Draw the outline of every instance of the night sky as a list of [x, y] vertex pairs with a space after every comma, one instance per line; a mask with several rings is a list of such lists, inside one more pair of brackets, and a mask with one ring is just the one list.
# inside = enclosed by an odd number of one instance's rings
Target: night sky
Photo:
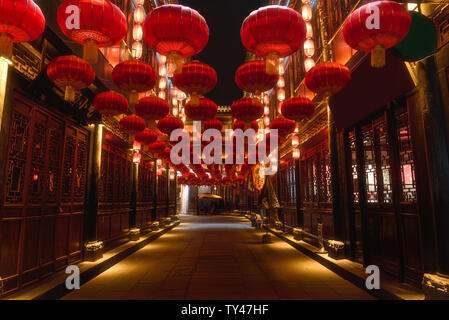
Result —
[[218, 83], [215, 89], [206, 95], [219, 105], [231, 105], [232, 102], [242, 97], [242, 92], [235, 83], [234, 78], [235, 72], [240, 65], [244, 62], [245, 56], [245, 50], [241, 42], [240, 35], [240, 29], [244, 19], [253, 11], [262, 6], [268, 5], [268, 0], [181, 0], [180, 4], [191, 7], [196, 10], [205, 18], [210, 30], [209, 42], [203, 51], [194, 58], [211, 66], [216, 70], [218, 78]]

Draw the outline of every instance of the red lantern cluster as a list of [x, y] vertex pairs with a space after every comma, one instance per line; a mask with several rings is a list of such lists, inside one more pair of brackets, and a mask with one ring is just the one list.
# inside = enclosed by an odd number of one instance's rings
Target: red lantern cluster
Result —
[[221, 121], [215, 118], [214, 119], [208, 120], [203, 123], [204, 127], [204, 130], [213, 129], [215, 129], [219, 131], [222, 131], [223, 127], [223, 125]]
[[181, 72], [175, 74], [173, 78], [173, 82], [177, 88], [186, 93], [190, 94], [192, 99], [191, 103], [198, 104], [199, 97], [204, 95], [215, 87], [217, 83], [217, 75], [214, 69], [206, 64], [198, 61], [193, 61], [183, 64]]
[[[125, 36], [127, 32], [127, 24], [125, 16], [119, 8], [111, 2], [107, 0], [66, 0], [58, 7], [57, 14], [57, 22], [62, 32], [68, 37], [84, 46], [84, 59], [91, 64], [96, 64], [98, 57], [98, 47], [104, 47], [111, 46], [120, 42]], [[73, 14], [73, 5], [79, 9], [79, 27], [70, 26], [71, 15]]]
[[294, 121], [284, 118], [280, 117], [271, 121], [270, 126], [269, 125], [270, 130], [276, 129], [278, 132], [278, 136], [283, 137], [285, 137], [290, 134], [294, 132], [295, 128], [296, 125]]
[[167, 116], [158, 121], [157, 126], [160, 131], [165, 134], [170, 135], [174, 130], [178, 129], [182, 129], [184, 128], [184, 124], [181, 119], [178, 118], [173, 116]]
[[209, 29], [205, 20], [197, 11], [185, 6], [170, 4], [160, 6], [154, 9], [147, 17], [143, 25], [144, 39], [152, 49], [161, 54], [167, 56], [169, 64], [174, 64], [175, 68], [179, 70], [182, 63], [182, 59], [196, 55], [206, 46], [209, 36]]
[[132, 115], [128, 116], [126, 116], [119, 121], [119, 126], [120, 130], [128, 134], [133, 135], [134, 135], [144, 130], [146, 126], [144, 119], [138, 116]]
[[112, 79], [116, 86], [125, 91], [130, 92], [130, 96], [129, 101], [131, 105], [135, 105], [138, 100], [138, 93], [149, 91], [155, 86], [157, 79], [156, 71], [148, 64], [140, 61], [131, 60], [122, 62], [115, 66], [112, 72]]
[[165, 150], [166, 146], [167, 145], [163, 142], [161, 141], [157, 141], [153, 143], [148, 145], [147, 147], [149, 152], [151, 152], [157, 154], [158, 154]]
[[[343, 35], [345, 40], [349, 46], [357, 50], [365, 52], [371, 52], [371, 66], [378, 68], [385, 66], [385, 50], [394, 46], [402, 40], [407, 34], [410, 28], [411, 22], [411, 16], [405, 7], [395, 1], [375, 1], [362, 6], [353, 12], [346, 20], [343, 26]], [[373, 13], [379, 15], [379, 25], [376, 25], [376, 19], [372, 19]]]
[[31, 0], [5, 0], [0, 2], [0, 56], [10, 59], [12, 55], [13, 42], [29, 42], [35, 40], [44, 32], [45, 26], [45, 18], [40, 8]]
[[47, 76], [55, 85], [65, 90], [65, 100], [73, 102], [75, 99], [75, 90], [79, 90], [84, 89], [94, 82], [95, 78], [95, 73], [91, 66], [81, 59], [73, 55], [63, 56], [53, 59], [49, 64], [47, 68]]
[[295, 10], [285, 6], [273, 5], [260, 8], [249, 15], [243, 22], [240, 33], [243, 45], [249, 51], [260, 57], [265, 58], [266, 64], [266, 71], [270, 74], [278, 74], [279, 58], [288, 56], [299, 50], [302, 46], [305, 40], [306, 34], [306, 25], [301, 15]]
[[128, 102], [126, 98], [122, 94], [112, 91], [107, 91], [109, 92], [104, 92], [97, 95], [94, 99], [93, 103], [95, 110], [101, 114], [106, 115], [119, 115], [125, 113], [128, 109]]
[[276, 84], [280, 75], [276, 74], [267, 74], [264, 61], [259, 60], [255, 60], [246, 63], [239, 67], [236, 72], [235, 77], [235, 81], [239, 88], [247, 92], [253, 93], [259, 95], [263, 92], [267, 91], [273, 88]]
[[203, 121], [212, 119], [216, 116], [218, 109], [217, 105], [213, 101], [206, 98], [199, 98], [199, 105], [194, 105], [190, 102], [185, 105], [185, 113], [191, 120], [196, 121]]
[[155, 96], [148, 96], [140, 99], [138, 103], [135, 106], [135, 110], [137, 115], [138, 115], [150, 123], [151, 127], [153, 125], [155, 120], [159, 120], [163, 118], [168, 115], [170, 107], [167, 101]]
[[146, 129], [142, 131], [135, 134], [135, 141], [136, 141], [144, 145], [148, 145], [153, 143], [157, 140], [158, 136], [154, 131], [149, 129]]
[[306, 74], [305, 79], [305, 83], [308, 88], [312, 91], [319, 94], [328, 95], [332, 95], [336, 93], [342, 89], [347, 85], [350, 80], [350, 73], [349, 69], [345, 66], [338, 63], [333, 62], [331, 63], [321, 63], [314, 67]]
[[282, 103], [281, 108], [281, 112], [284, 117], [291, 120], [298, 122], [310, 116], [314, 113], [315, 107], [314, 102], [309, 99], [301, 97], [293, 97], [288, 99]]
[[239, 120], [246, 122], [250, 122], [259, 119], [263, 115], [264, 111], [264, 107], [261, 103], [254, 99], [248, 98], [241, 98], [233, 103], [231, 106], [231, 112], [233, 117]]

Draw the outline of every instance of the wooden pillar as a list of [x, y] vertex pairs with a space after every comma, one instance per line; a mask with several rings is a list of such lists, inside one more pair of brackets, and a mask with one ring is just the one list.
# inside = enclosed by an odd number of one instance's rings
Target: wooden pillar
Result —
[[153, 186], [152, 190], [153, 196], [153, 204], [152, 215], [152, 219], [153, 223], [156, 219], [157, 217], [157, 184], [157, 159], [154, 159], [152, 176], [153, 176], [152, 182]]
[[301, 182], [302, 178], [301, 174], [302, 170], [301, 165], [301, 160], [299, 159], [295, 159], [295, 176], [296, 198], [296, 206], [297, 222], [297, 226], [303, 229], [304, 227], [304, 218], [302, 210], [302, 195]]
[[98, 185], [100, 180], [101, 170], [102, 137], [103, 133], [103, 124], [98, 123], [91, 126], [90, 145], [88, 172], [88, 176], [87, 197], [84, 218], [84, 239], [85, 259], [89, 261], [96, 261], [102, 257], [103, 244], [97, 240], [97, 225], [99, 193]]
[[132, 164], [131, 177], [131, 193], [130, 206], [129, 225], [130, 229], [136, 228], [137, 203], [138, 185], [138, 175], [139, 165], [138, 163], [134, 163]]
[[426, 148], [426, 154], [417, 156], [426, 156], [428, 165], [428, 180], [429, 188], [433, 204], [433, 208], [427, 208], [427, 211], [433, 210], [433, 215], [430, 215], [425, 212], [420, 213], [424, 246], [432, 250], [432, 241], [436, 241], [436, 246], [438, 261], [437, 271], [445, 275], [449, 275], [449, 242], [448, 238], [449, 230], [449, 156], [448, 143], [446, 133], [446, 124], [444, 118], [443, 102], [441, 96], [435, 57], [431, 56], [417, 64], [418, 82], [418, 86], [420, 95], [419, 104], [421, 104]]
[[170, 179], [170, 168], [168, 163], [166, 163], [166, 173], [167, 189], [166, 206], [166, 217], [170, 216], [169, 215], [170, 198], [170, 194], [171, 188], [170, 189], [171, 184]]

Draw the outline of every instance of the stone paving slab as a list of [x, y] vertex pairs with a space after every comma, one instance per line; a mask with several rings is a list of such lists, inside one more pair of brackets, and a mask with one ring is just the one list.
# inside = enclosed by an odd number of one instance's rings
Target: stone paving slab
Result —
[[261, 244], [262, 233], [251, 228], [247, 218], [231, 216], [184, 216], [180, 226], [125, 259], [90, 281], [77, 290], [66, 295], [64, 299], [188, 299], [196, 300], [264, 299], [374, 299], [369, 294], [340, 277], [317, 262], [275, 237], [272, 244]]

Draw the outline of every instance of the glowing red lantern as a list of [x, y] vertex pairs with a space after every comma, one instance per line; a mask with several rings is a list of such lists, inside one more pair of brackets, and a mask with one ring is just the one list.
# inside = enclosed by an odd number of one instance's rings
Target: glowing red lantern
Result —
[[157, 140], [158, 136], [153, 130], [148, 129], [144, 129], [144, 130], [135, 134], [135, 141], [139, 142], [144, 145], [148, 145], [153, 143]]
[[140, 61], [131, 60], [122, 62], [115, 66], [112, 72], [112, 80], [118, 87], [125, 91], [130, 92], [129, 101], [131, 105], [135, 105], [138, 100], [138, 93], [149, 91], [155, 86], [157, 79], [156, 71], [148, 64]]
[[203, 125], [204, 125], [204, 130], [212, 129], [216, 129], [216, 130], [220, 131], [223, 129], [223, 125], [221, 121], [215, 118], [210, 120], [205, 121]]
[[338, 63], [321, 63], [314, 67], [306, 74], [305, 79], [305, 83], [308, 88], [312, 91], [319, 94], [330, 95], [335, 94], [346, 86], [350, 80], [350, 73], [349, 69], [345, 66]]
[[144, 130], [146, 125], [145, 124], [145, 120], [140, 117], [133, 115], [129, 115], [131, 116], [126, 116], [119, 121], [119, 126], [120, 130], [130, 135], [134, 135]]
[[362, 6], [353, 12], [346, 20], [343, 26], [343, 35], [345, 40], [349, 46], [357, 50], [365, 52], [371, 52], [371, 63], [372, 67], [379, 68], [385, 66], [385, 51], [400, 42], [408, 33], [411, 23], [411, 17], [407, 9], [400, 4], [394, 1], [375, 1]]
[[191, 120], [196, 121], [203, 121], [212, 119], [216, 116], [218, 108], [216, 104], [212, 100], [205, 98], [200, 98], [198, 105], [193, 105], [192, 102], [187, 103], [184, 108], [186, 114]]
[[35, 40], [44, 32], [45, 26], [45, 18], [40, 8], [31, 0], [5, 0], [0, 2], [0, 56], [10, 59], [12, 55], [13, 42], [29, 42]]
[[169, 105], [166, 101], [155, 96], [147, 96], [140, 99], [138, 103], [135, 106], [135, 110], [136, 114], [145, 119], [150, 127], [155, 127], [155, 122], [153, 121], [159, 120], [163, 118], [168, 115], [170, 109]]
[[265, 58], [266, 64], [266, 71], [270, 74], [279, 74], [279, 58], [288, 56], [299, 50], [303, 45], [306, 35], [306, 26], [304, 20], [300, 14], [295, 10], [285, 6], [272, 5], [260, 8], [252, 13], [245, 19], [241, 28], [241, 36], [242, 42], [246, 49], [260, 57]]
[[65, 56], [58, 57], [52, 60], [47, 67], [47, 76], [55, 85], [65, 90], [65, 100], [73, 102], [75, 99], [75, 90], [79, 90], [84, 89], [94, 82], [95, 78], [95, 73], [91, 66], [81, 59], [73, 55]]
[[[245, 122], [243, 121], [238, 120], [234, 121], [232, 128], [235, 131], [237, 129], [245, 130]], [[259, 125], [257, 121], [253, 121], [250, 123], [250, 127], [256, 132], [258, 132], [259, 128]]]
[[153, 143], [148, 145], [147, 147], [148, 151], [154, 153], [154, 154], [158, 154], [165, 150], [166, 146], [167, 145], [163, 142], [161, 141], [157, 141]]
[[254, 93], [255, 95], [259, 95], [263, 92], [267, 91], [273, 88], [278, 80], [279, 76], [278, 74], [269, 74], [266, 72], [265, 63], [260, 60], [255, 60], [246, 63], [239, 67], [236, 72], [235, 77], [235, 81], [239, 88], [244, 91]]
[[107, 91], [109, 92], [104, 92], [97, 95], [94, 99], [93, 103], [95, 110], [101, 114], [106, 115], [119, 115], [125, 113], [128, 109], [128, 102], [126, 98], [122, 94], [112, 91]]
[[152, 49], [167, 57], [168, 68], [169, 70], [168, 75], [172, 76], [174, 71], [180, 69], [182, 63], [182, 59], [196, 55], [206, 46], [209, 36], [209, 29], [205, 20], [197, 11], [185, 6], [170, 4], [160, 6], [154, 9], [147, 17], [143, 25], [144, 31], [144, 39]]
[[283, 102], [281, 108], [281, 112], [284, 117], [291, 120], [298, 122], [305, 118], [309, 117], [314, 113], [315, 107], [314, 103], [310, 99], [299, 97], [293, 97]]
[[160, 131], [168, 135], [170, 135], [172, 131], [176, 130], [177, 129], [183, 129], [184, 127], [184, 123], [179, 118], [172, 116], [168, 115], [170, 116], [165, 117], [158, 121], [157, 126]]
[[248, 123], [258, 119], [263, 115], [264, 111], [264, 107], [261, 103], [254, 99], [248, 98], [241, 98], [233, 103], [231, 106], [231, 112], [233, 117], [237, 119]]
[[215, 87], [217, 83], [217, 75], [214, 69], [208, 65], [204, 63], [197, 61], [192, 61], [182, 65], [182, 71], [174, 75], [173, 80], [175, 86], [184, 92], [190, 94], [192, 104], [198, 105], [200, 96], [204, 95]]
[[270, 124], [270, 130], [277, 129], [278, 131], [278, 136], [283, 137], [285, 137], [290, 134], [294, 132], [296, 125], [294, 121], [281, 117], [280, 118], [274, 119]]
[[[127, 32], [127, 24], [125, 16], [121, 10], [111, 2], [107, 0], [66, 0], [58, 7], [57, 14], [57, 22], [62, 32], [68, 37], [84, 46], [84, 58], [88, 63], [95, 64], [98, 59], [98, 47], [107, 47], [112, 46], [120, 42], [125, 36]], [[79, 12], [79, 26], [76, 25], [73, 15], [77, 12], [72, 8], [78, 8]], [[72, 20], [73, 25], [69, 24]]]

